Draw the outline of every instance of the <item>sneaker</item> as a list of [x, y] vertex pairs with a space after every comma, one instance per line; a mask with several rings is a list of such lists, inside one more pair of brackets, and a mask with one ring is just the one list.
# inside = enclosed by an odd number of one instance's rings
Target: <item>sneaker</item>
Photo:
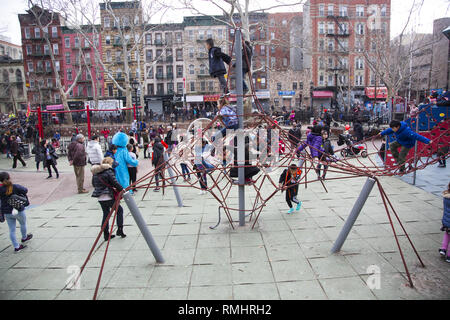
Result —
[[199, 191], [198, 195], [205, 195], [206, 193], [206, 191], [202, 190], [200, 191]]
[[32, 239], [33, 235], [32, 234], [28, 234], [26, 238], [25, 239], [21, 239], [22, 244], [23, 243], [31, 239]]
[[59, 173], [57, 173], [56, 176], [57, 180], [59, 177]]
[[19, 247], [14, 249], [15, 252], [17, 252], [27, 247], [26, 245], [22, 245], [22, 243]]
[[288, 214], [289, 214], [293, 213], [294, 209], [292, 208], [291, 207], [287, 213]]
[[447, 166], [443, 164], [439, 164], [438, 167], [440, 168], [444, 168]]
[[84, 189], [83, 190], [78, 192], [80, 194], [84, 194], [90, 192], [88, 190]]
[[152, 191], [156, 192], [159, 192], [160, 188], [156, 188]]
[[446, 256], [446, 260], [445, 261], [449, 263], [450, 263], [450, 256]]
[[52, 176], [49, 176], [45, 179], [49, 179], [53, 177]]
[[446, 250], [444, 249], [439, 249], [439, 252], [441, 256], [446, 256]]
[[296, 211], [299, 211], [301, 207], [302, 203], [301, 201], [297, 204]]

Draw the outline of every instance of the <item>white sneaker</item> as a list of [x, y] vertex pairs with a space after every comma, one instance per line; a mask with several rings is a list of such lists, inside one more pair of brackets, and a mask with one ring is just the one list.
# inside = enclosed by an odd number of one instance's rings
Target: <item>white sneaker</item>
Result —
[[206, 191], [202, 190], [197, 194], [201, 195], [205, 195], [206, 193]]

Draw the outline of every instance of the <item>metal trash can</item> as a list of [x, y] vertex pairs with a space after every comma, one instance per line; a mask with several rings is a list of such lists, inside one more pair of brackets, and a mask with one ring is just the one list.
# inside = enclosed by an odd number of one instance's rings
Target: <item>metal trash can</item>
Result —
[[21, 143], [20, 142], [19, 147], [24, 158], [30, 158], [30, 155], [29, 144], [25, 143]]

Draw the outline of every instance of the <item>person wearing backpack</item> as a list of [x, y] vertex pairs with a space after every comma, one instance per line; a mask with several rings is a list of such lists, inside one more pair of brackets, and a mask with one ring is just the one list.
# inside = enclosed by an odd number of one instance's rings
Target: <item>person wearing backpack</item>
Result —
[[238, 119], [235, 108], [231, 106], [227, 99], [223, 96], [219, 101], [219, 120], [223, 121], [224, 126], [221, 130], [212, 136], [211, 141], [215, 141], [216, 138], [221, 134], [223, 138], [226, 137], [227, 129], [233, 130], [237, 130], [239, 125]]
[[[13, 184], [8, 173], [6, 172], [0, 172], [0, 198], [1, 202], [0, 213], [0, 221], [2, 222], [6, 219], [9, 228], [11, 241], [14, 247], [14, 251], [17, 252], [27, 247], [23, 243], [30, 240], [33, 236], [32, 234], [27, 234], [25, 207], [30, 204], [26, 195], [28, 191], [26, 188], [18, 184]], [[25, 200], [25, 203], [19, 207], [15, 208], [11, 204], [11, 200], [15, 197]], [[21, 240], [22, 244], [19, 245], [16, 237], [16, 221], [19, 221], [22, 236]], [[13, 214], [13, 209], [15, 209], [19, 212], [17, 214]]]

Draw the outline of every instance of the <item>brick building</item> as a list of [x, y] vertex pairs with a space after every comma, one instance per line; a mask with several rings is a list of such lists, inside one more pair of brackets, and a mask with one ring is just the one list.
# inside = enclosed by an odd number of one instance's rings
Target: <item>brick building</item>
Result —
[[[75, 80], [81, 65], [81, 74], [78, 78], [77, 83], [71, 92], [69, 92], [69, 106], [78, 107], [83, 107], [86, 100], [93, 100], [94, 96], [99, 97], [104, 96], [104, 80], [102, 68], [95, 54], [95, 50], [83, 36], [78, 31], [66, 27], [62, 27], [63, 47], [63, 66], [65, 83], [67, 89], [71, 86]], [[101, 56], [102, 52], [101, 41], [101, 35], [92, 32], [92, 26], [82, 26], [82, 30], [92, 43], [95, 45]]]
[[27, 100], [25, 82], [24, 80], [23, 59], [13, 59], [8, 56], [0, 56], [0, 112], [6, 113], [26, 110], [26, 104]]
[[365, 53], [369, 56], [374, 51], [376, 44], [375, 38], [383, 37], [389, 42], [390, 26], [390, 0], [308, 0], [304, 7], [304, 31], [306, 44], [304, 53], [305, 57], [305, 67], [310, 68], [312, 73], [313, 105], [327, 107], [334, 106], [337, 99], [342, 106], [362, 102], [367, 98], [364, 93], [366, 88], [377, 85], [382, 86], [374, 76], [367, 63]]
[[432, 69], [430, 83], [430, 89], [438, 89], [449, 90], [450, 72], [450, 44], [449, 40], [442, 32], [450, 26], [450, 17], [434, 20], [433, 25], [433, 39], [435, 42], [432, 47]]
[[[27, 88], [27, 99], [33, 106], [55, 104], [61, 103], [61, 98], [59, 90], [56, 86], [56, 72], [58, 72], [61, 80], [61, 85], [65, 86], [62, 67], [63, 60], [61, 28], [62, 20], [59, 14], [44, 10], [35, 5], [32, 9], [28, 10], [26, 14], [19, 14], [18, 16], [21, 27], [23, 60], [25, 77]], [[47, 26], [43, 30], [39, 27], [35, 17], [31, 10], [37, 14], [43, 26]], [[52, 50], [55, 60], [54, 62], [55, 70], [52, 64], [50, 50]]]

